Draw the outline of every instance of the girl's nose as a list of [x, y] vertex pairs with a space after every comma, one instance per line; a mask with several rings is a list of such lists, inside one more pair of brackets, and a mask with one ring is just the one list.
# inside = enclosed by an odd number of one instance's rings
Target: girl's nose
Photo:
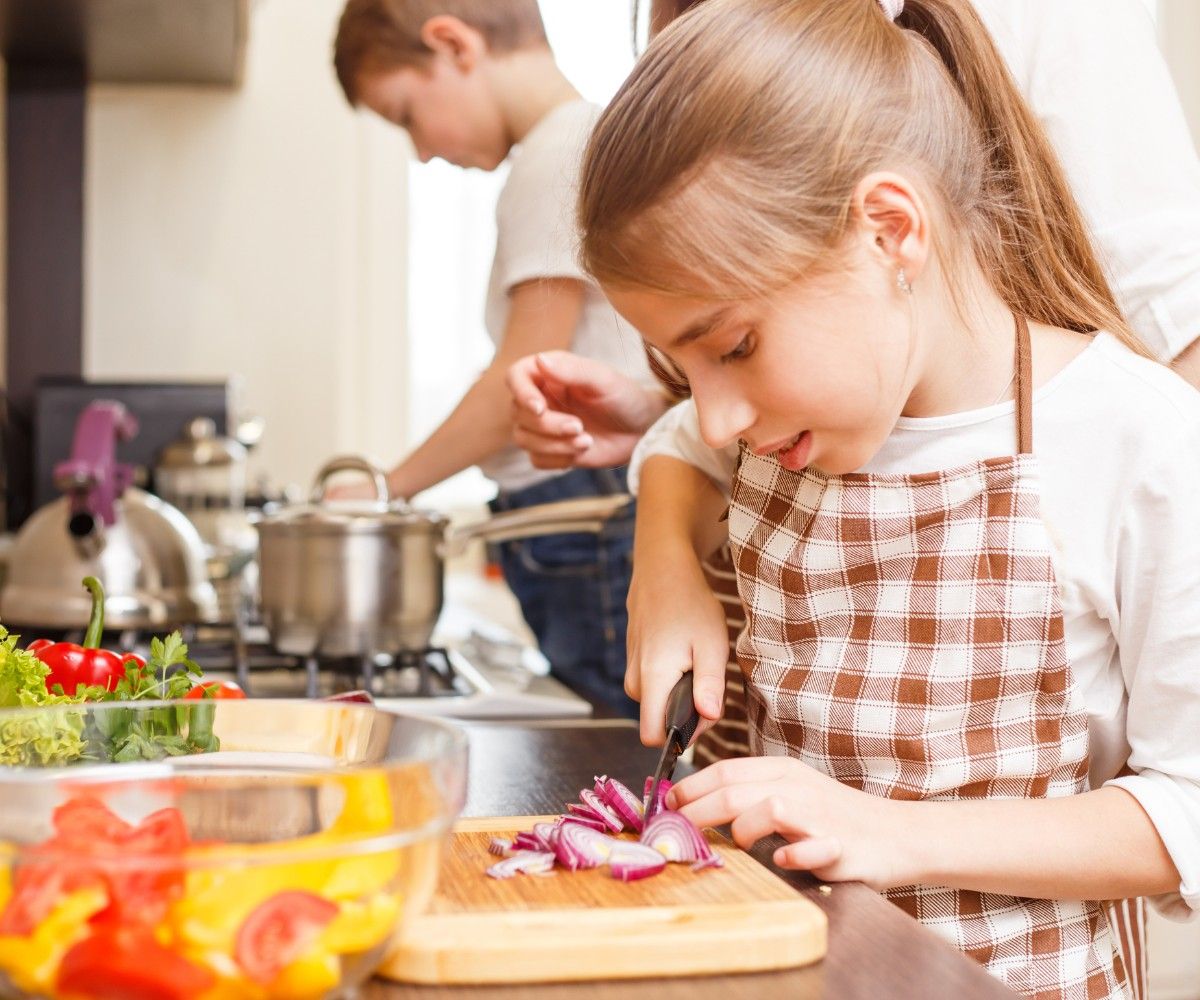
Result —
[[693, 381], [692, 388], [696, 404], [701, 436], [709, 447], [720, 450], [737, 441], [755, 421], [755, 411], [749, 401], [737, 395], [726, 392], [700, 391]]

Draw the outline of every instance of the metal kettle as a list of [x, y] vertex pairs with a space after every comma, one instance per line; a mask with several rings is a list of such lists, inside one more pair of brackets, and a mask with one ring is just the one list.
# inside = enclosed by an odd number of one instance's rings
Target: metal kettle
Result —
[[194, 526], [174, 507], [131, 485], [133, 469], [116, 461], [116, 442], [135, 436], [138, 422], [121, 403], [96, 400], [85, 409], [76, 425], [71, 458], [55, 467], [55, 481], [66, 495], [38, 510], [20, 530], [8, 555], [8, 573], [0, 599], [0, 617], [8, 625], [69, 629], [81, 627], [87, 620], [91, 601], [78, 582], [90, 574], [99, 578], [106, 592], [106, 622], [115, 629], [139, 629], [211, 621], [217, 617], [217, 599], [205, 567], [205, 548]]

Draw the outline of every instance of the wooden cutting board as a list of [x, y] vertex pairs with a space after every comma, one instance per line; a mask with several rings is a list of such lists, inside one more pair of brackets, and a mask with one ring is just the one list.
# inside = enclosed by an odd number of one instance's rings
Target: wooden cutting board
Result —
[[686, 865], [670, 865], [660, 874], [628, 884], [612, 878], [606, 868], [576, 872], [557, 870], [550, 876], [520, 875], [503, 881], [486, 876], [485, 869], [497, 859], [486, 850], [492, 836], [508, 836], [554, 817], [507, 817], [460, 820], [444, 852], [438, 888], [427, 911], [410, 921], [380, 974], [404, 982], [430, 984], [481, 984], [615, 979], [760, 971], [794, 967], [817, 961], [825, 955], [827, 922], [820, 909], [754, 859], [711, 830], [708, 840], [723, 857], [724, 867], [692, 873]]

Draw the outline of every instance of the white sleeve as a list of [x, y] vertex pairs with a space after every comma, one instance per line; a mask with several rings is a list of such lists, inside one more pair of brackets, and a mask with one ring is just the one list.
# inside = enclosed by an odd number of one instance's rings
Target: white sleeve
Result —
[[638, 444], [630, 461], [628, 479], [630, 490], [636, 494], [639, 486], [641, 464], [654, 455], [667, 455], [692, 465], [707, 475], [727, 499], [737, 466], [738, 448], [737, 443], [721, 451], [714, 450], [705, 444], [701, 438], [695, 404], [690, 398], [670, 409], [647, 431]]
[[1161, 457], [1139, 469], [1123, 508], [1125, 515], [1116, 536], [1118, 619], [1114, 624], [1127, 694], [1126, 734], [1130, 748], [1129, 767], [1136, 773], [1109, 781], [1133, 794], [1150, 818], [1182, 877], [1179, 891], [1152, 899], [1158, 910], [1180, 920], [1200, 913], [1200, 521], [1195, 508], [1200, 489], [1200, 420], [1193, 411], [1184, 429], [1164, 431], [1165, 440], [1155, 449]]
[[518, 153], [497, 203], [497, 245], [494, 265], [498, 286], [506, 292], [523, 282], [549, 278], [571, 278], [588, 281], [579, 258], [579, 239], [575, 211], [581, 162], [588, 135], [587, 122], [573, 118], [550, 136], [539, 136]]
[[1026, 96], [1057, 151], [1097, 242], [1119, 301], [1133, 327], [1160, 360], [1171, 361], [1200, 335], [1200, 162], [1167, 66], [1157, 44], [1153, 21], [1142, 0], [1030, 0], [1022, 6]]

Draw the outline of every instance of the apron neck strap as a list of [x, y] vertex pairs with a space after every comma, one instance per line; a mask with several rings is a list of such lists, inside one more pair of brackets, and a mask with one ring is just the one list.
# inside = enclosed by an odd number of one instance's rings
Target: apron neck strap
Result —
[[1019, 454], [1033, 454], [1032, 440], [1032, 357], [1029, 328], [1025, 317], [1018, 314], [1015, 317], [1016, 330], [1015, 351], [1016, 410]]

